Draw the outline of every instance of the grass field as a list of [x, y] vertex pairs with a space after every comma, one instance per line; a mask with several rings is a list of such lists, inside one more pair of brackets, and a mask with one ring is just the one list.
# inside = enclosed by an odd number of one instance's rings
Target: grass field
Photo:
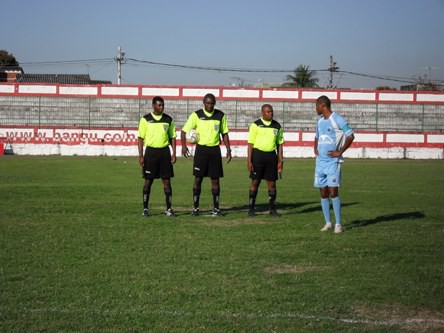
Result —
[[[286, 159], [283, 181], [278, 181], [278, 209], [283, 215], [277, 219], [267, 215], [267, 194], [263, 183], [257, 199], [259, 215], [254, 218], [246, 218], [249, 182], [245, 159], [234, 159], [226, 168], [222, 182], [221, 207], [226, 213], [225, 217], [190, 216], [192, 201], [191, 160], [179, 159], [175, 167], [176, 176], [173, 180], [173, 206], [178, 216], [170, 219], [164, 216], [164, 195], [159, 181], [153, 185], [150, 217], [143, 220], [141, 205], [142, 181], [136, 158], [0, 156], [0, 294], [0, 332], [440, 332], [444, 331], [444, 212], [442, 201], [444, 178], [444, 162], [412, 160], [347, 160], [343, 169], [343, 185], [340, 192], [343, 205], [343, 220], [346, 230], [343, 234], [320, 233], [323, 223], [318, 191], [312, 187], [314, 163], [312, 159]], [[211, 208], [210, 184], [206, 178], [203, 185], [200, 209], [209, 212]]]

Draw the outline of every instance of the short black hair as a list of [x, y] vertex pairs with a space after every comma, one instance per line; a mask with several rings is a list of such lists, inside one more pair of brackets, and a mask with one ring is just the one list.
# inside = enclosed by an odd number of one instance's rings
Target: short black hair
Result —
[[157, 103], [158, 102], [162, 102], [160, 103], [164, 104], [164, 99], [162, 97], [158, 96], [157, 96], [152, 99], [152, 103], [153, 105]]
[[209, 93], [205, 95], [203, 99], [204, 102], [207, 98], [213, 99], [211, 100], [214, 102], [216, 102], [216, 97], [211, 93]]
[[272, 109], [273, 111], [273, 108], [271, 104], [263, 104], [261, 108], [262, 111], [265, 107], [268, 107]]
[[325, 104], [325, 107], [326, 105], [329, 109], [331, 106], [331, 102], [329, 98], [327, 96], [323, 95], [318, 98], [317, 98], [316, 102], [321, 104]]

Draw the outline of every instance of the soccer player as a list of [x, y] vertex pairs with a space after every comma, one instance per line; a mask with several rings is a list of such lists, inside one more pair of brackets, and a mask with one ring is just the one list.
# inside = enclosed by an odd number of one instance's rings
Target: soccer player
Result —
[[[166, 204], [166, 208], [165, 215], [171, 217], [175, 215], [172, 209], [172, 188], [170, 179], [174, 176], [173, 165], [176, 161], [176, 135], [175, 126], [172, 118], [168, 115], [164, 113], [164, 99], [158, 96], [153, 98], [152, 103], [153, 111], [143, 116], [140, 120], [138, 130], [138, 141], [139, 163], [142, 168], [143, 177], [145, 180], [143, 188], [143, 216], [148, 218], [149, 214], [148, 206], [151, 189], [154, 179], [162, 178]], [[145, 153], [142, 151], [145, 145]]]
[[354, 139], [353, 131], [349, 126], [345, 119], [338, 114], [331, 111], [331, 100], [326, 96], [320, 96], [316, 101], [316, 112], [320, 117], [317, 124], [314, 145], [314, 152], [316, 156], [316, 163], [314, 181], [314, 186], [320, 189], [321, 202], [321, 206], [325, 221], [325, 224], [321, 231], [327, 231], [333, 228], [330, 217], [330, 198], [332, 203], [335, 219], [334, 233], [339, 233], [343, 232], [343, 228], [341, 224], [341, 202], [339, 196], [339, 188], [341, 181], [341, 165], [343, 161], [342, 155], [350, 146]]
[[226, 115], [222, 111], [215, 109], [216, 99], [213, 94], [206, 94], [203, 99], [203, 108], [192, 113], [189, 117], [182, 129], [181, 135], [182, 155], [187, 158], [190, 154], [187, 146], [186, 133], [192, 129], [196, 129], [199, 134], [199, 141], [196, 146], [193, 165], [193, 174], [195, 177], [193, 188], [193, 205], [192, 216], [199, 216], [199, 205], [202, 181], [205, 176], [211, 178], [211, 186], [213, 198], [213, 207], [212, 216], [220, 216], [222, 213], [219, 207], [220, 185], [220, 178], [223, 177], [223, 171], [222, 158], [220, 146], [220, 137], [222, 136], [227, 152], [227, 164], [232, 160]]
[[251, 124], [249, 128], [248, 141], [248, 170], [250, 173], [251, 183], [249, 191], [249, 205], [248, 216], [253, 217], [255, 214], [255, 204], [259, 186], [263, 178], [267, 183], [269, 199], [269, 214], [275, 216], [281, 216], [277, 213], [275, 202], [277, 194], [276, 185], [276, 181], [278, 178], [278, 173], [282, 172], [283, 164], [283, 147], [284, 141], [283, 134], [283, 130], [280, 124], [273, 119], [273, 107], [269, 104], [264, 104], [261, 108], [262, 117]]

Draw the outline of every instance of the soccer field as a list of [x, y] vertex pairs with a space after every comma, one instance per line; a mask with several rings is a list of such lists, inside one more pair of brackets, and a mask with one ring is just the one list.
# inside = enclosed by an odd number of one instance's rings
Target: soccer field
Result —
[[173, 207], [178, 217], [170, 218], [164, 216], [165, 199], [160, 181], [156, 181], [151, 192], [150, 218], [142, 218], [142, 179], [136, 157], [0, 156], [0, 293], [0, 332], [353, 332], [436, 332], [444, 330], [444, 211], [441, 199], [444, 182], [444, 162], [439, 160], [346, 160], [343, 167], [343, 181], [341, 190], [343, 224], [347, 230], [342, 234], [320, 233], [323, 223], [318, 190], [313, 188], [314, 159], [286, 159], [283, 179], [278, 181], [278, 211], [283, 215], [279, 218], [268, 216], [266, 184], [261, 184], [257, 200], [258, 216], [247, 219], [249, 181], [245, 159], [236, 158], [225, 167], [225, 176], [221, 181], [221, 208], [226, 214], [222, 217], [205, 216], [212, 210], [209, 179], [204, 180], [201, 201], [202, 216], [192, 218], [192, 160], [180, 158], [176, 164], [173, 182]]

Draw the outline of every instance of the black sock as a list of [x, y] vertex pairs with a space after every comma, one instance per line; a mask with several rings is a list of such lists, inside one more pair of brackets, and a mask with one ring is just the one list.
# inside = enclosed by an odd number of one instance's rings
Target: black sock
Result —
[[276, 208], [275, 205], [276, 195], [276, 191], [274, 192], [268, 191], [269, 199], [269, 206], [270, 210], [274, 210]]
[[220, 189], [212, 189], [213, 201], [213, 205], [215, 209], [219, 209], [219, 203]]
[[250, 189], [249, 194], [249, 210], [254, 210], [255, 206], [256, 199], [258, 192], [259, 191], [251, 191]]
[[201, 190], [199, 189], [193, 189], [193, 207], [197, 209], [198, 207], [199, 209], [199, 205]]
[[164, 188], [165, 198], [166, 204], [166, 208], [167, 210], [171, 209], [172, 205], [172, 189], [170, 188]]
[[148, 209], [148, 206], [150, 194], [150, 187], [148, 187], [144, 186], [143, 191], [143, 205], [144, 209]]

